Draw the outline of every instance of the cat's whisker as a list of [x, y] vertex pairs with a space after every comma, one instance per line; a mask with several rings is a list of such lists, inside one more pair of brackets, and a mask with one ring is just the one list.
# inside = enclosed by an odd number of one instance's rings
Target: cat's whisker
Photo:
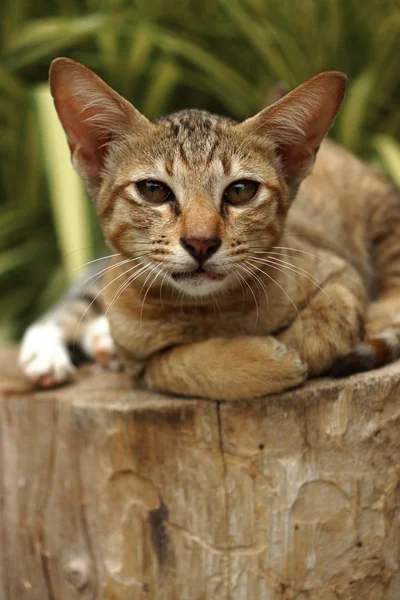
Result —
[[142, 330], [142, 320], [144, 307], [146, 299], [147, 296], [149, 291], [155, 282], [162, 271], [163, 270], [159, 270], [159, 265], [155, 265], [146, 278], [146, 279], [142, 287], [142, 290], [148, 278], [156, 271], [156, 275], [155, 276], [151, 281], [148, 286], [145, 294], [142, 301], [140, 316], [140, 327]]
[[180, 292], [180, 295], [178, 297], [178, 301], [180, 298], [180, 313], [181, 315], [184, 314], [184, 310], [183, 303], [184, 293], [182, 289]]
[[[295, 304], [283, 287], [271, 276], [267, 273], [255, 265], [252, 265], [253, 267], [261, 272], [266, 276], [282, 290], [285, 295], [289, 300], [293, 306], [296, 312], [299, 319], [301, 319], [300, 314]], [[250, 264], [252, 264], [250, 261], [249, 259]]]
[[76, 342], [76, 338], [82, 322], [87, 313], [100, 295], [111, 285], [118, 279], [134, 269], [138, 268], [139, 265], [136, 265], [130, 269], [126, 271], [125, 270], [100, 290], [94, 297], [83, 313], [80, 318], [77, 326], [75, 330], [73, 341], [73, 348], [75, 348]]
[[[159, 294], [161, 306], [164, 307], [162, 299], [162, 291], [163, 285], [167, 276], [168, 276], [168, 272], [169, 271], [165, 270], [165, 273], [161, 283]], [[162, 268], [161, 266], [160, 268]]]
[[[286, 237], [293, 237], [302, 238], [307, 240], [311, 240], [311, 245], [313, 240], [321, 243], [327, 246], [326, 250], [329, 250], [331, 246], [331, 248], [339, 251], [341, 255], [345, 257], [350, 258], [349, 254], [343, 251], [341, 247], [329, 240], [321, 236], [310, 235], [306, 234], [296, 233], [283, 233], [279, 235], [279, 239]], [[250, 243], [255, 241], [263, 243], [262, 234], [256, 238], [247, 239], [245, 243]], [[290, 250], [301, 252], [307, 252], [291, 248]], [[284, 248], [279, 246], [273, 246], [273, 248]], [[266, 246], [260, 246], [264, 248]]]
[[[272, 252], [276, 249], [279, 250], [281, 249], [308, 255], [313, 257], [317, 259], [317, 260], [321, 260], [321, 256], [311, 253], [307, 251], [299, 250], [294, 248], [277, 246], [271, 246], [272, 250], [266, 250], [266, 246], [249, 246], [249, 251], [257, 251], [253, 253], [268, 254], [273, 254], [283, 256], [285, 256], [289, 258], [288, 253], [284, 253]], [[294, 258], [300, 259], [300, 257], [289, 257]]]
[[289, 247], [277, 246], [273, 246], [272, 249], [286, 250], [299, 253], [308, 255], [313, 257], [317, 259], [317, 260], [321, 260], [321, 256], [319, 256], [313, 253], [310, 253], [310, 252], [298, 249]]
[[232, 273], [235, 277], [239, 284], [241, 288], [242, 294], [242, 310], [244, 310], [245, 304], [245, 299], [246, 301], [245, 295], [245, 291], [243, 287], [243, 285], [240, 279], [238, 278], [236, 273], [234, 272], [236, 271], [232, 271]]
[[[84, 251], [85, 250], [93, 249], [96, 250], [96, 246], [94, 245], [89, 245], [89, 246], [78, 248], [67, 253], [66, 252], [66, 256], [69, 256], [75, 253]], [[77, 267], [78, 270], [81, 267]], [[96, 259], [99, 260], [101, 259]]]
[[286, 277], [290, 278], [293, 281], [299, 286], [303, 293], [305, 302], [307, 305], [308, 303], [307, 295], [304, 288], [298, 280], [292, 275], [291, 275], [284, 271], [279, 267], [275, 265], [274, 266], [272, 262], [268, 264], [269, 267], [277, 270], [281, 273]]
[[222, 313], [222, 312], [217, 300], [217, 296], [215, 295], [213, 291], [211, 291], [211, 295], [214, 303], [218, 309], [220, 316]]
[[[118, 256], [122, 256], [122, 254], [120, 253], [116, 253], [110, 255], [101, 257], [87, 262], [83, 264], [78, 267], [74, 268], [74, 271], [80, 270], [80, 269], [84, 268], [84, 267], [99, 261], [111, 258]], [[77, 251], [72, 251], [75, 252]]]
[[[250, 275], [252, 277], [256, 280], [256, 283], [258, 281], [261, 287], [264, 291], [266, 297], [267, 305], [267, 309], [269, 305], [269, 302], [268, 293], [264, 283], [259, 276], [248, 269], [246, 269], [247, 271]], [[249, 264], [246, 260], [244, 264]], [[242, 263], [242, 268], [244, 268], [244, 266]], [[258, 289], [261, 291], [259, 287]]]
[[[133, 273], [129, 276], [127, 280], [122, 283], [118, 288], [104, 314], [107, 315], [113, 305], [116, 301], [129, 285], [141, 275], [143, 275], [148, 270], [152, 267], [151, 263], [150, 265], [142, 265], [144, 266], [136, 265], [139, 271]], [[134, 268], [124, 272], [127, 273]], [[114, 281], [118, 278], [116, 278], [112, 281]]]
[[[289, 258], [288, 254], [287, 253], [283, 253], [266, 251], [253, 250], [253, 247], [250, 247], [249, 250], [253, 254], [261, 254], [265, 255], [265, 254], [273, 256], [280, 256], [284, 257]], [[306, 260], [306, 259], [302, 257], [294, 256], [295, 257], [290, 257], [291, 259], [302, 260]]]
[[282, 260], [271, 255], [269, 259], [265, 258], [251, 257], [252, 260], [260, 263], [267, 264], [274, 264], [280, 266], [281, 268], [285, 268], [291, 270], [297, 274], [303, 276], [307, 278], [317, 287], [319, 286], [317, 280], [307, 271], [293, 264], [286, 261], [282, 261]]
[[[238, 272], [237, 274], [242, 280], [248, 288], [253, 296], [256, 308], [256, 317], [254, 325], [254, 329], [256, 326], [258, 321], [259, 315], [259, 309], [256, 296], [255, 295], [250, 285], [244, 277]], [[240, 268], [244, 267], [241, 265], [236, 265]], [[247, 273], [247, 269], [242, 269], [245, 270]]]
[[[139, 257], [129, 258], [119, 262], [114, 265], [110, 265], [104, 269], [90, 276], [84, 281], [81, 283], [82, 288], [86, 283], [92, 279], [94, 279], [90, 285], [92, 285], [102, 278], [104, 274], [105, 274], [116, 268], [128, 263], [136, 261], [143, 257], [148, 255], [150, 253], [141, 254]], [[82, 293], [82, 297], [85, 293], [86, 289]]]
[[277, 258], [271, 257], [268, 262], [268, 259], [253, 258], [251, 259], [259, 262], [263, 262], [266, 264], [270, 261], [274, 261], [274, 263], [282, 267], [292, 271], [304, 277], [312, 282], [329, 300], [332, 306], [335, 308], [331, 298], [326, 292], [319, 284], [315, 278], [307, 271], [297, 266]]
[[[346, 252], [343, 251], [344, 249], [325, 238], [321, 236], [314, 236], [306, 234], [289, 233], [285, 233], [280, 236], [281, 238], [286, 237], [296, 237], [314, 240], [323, 244], [325, 244], [338, 251], [340, 255], [344, 256], [350, 259], [350, 255]], [[328, 250], [330, 248], [325, 248]]]

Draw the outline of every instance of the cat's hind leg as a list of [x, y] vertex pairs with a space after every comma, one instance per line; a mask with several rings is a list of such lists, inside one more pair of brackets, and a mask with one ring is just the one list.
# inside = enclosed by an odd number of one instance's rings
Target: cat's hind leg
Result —
[[334, 376], [343, 376], [376, 368], [391, 362], [400, 357], [400, 196], [398, 191], [389, 183], [380, 179], [381, 184], [379, 190], [384, 197], [376, 197], [370, 219], [373, 248], [372, 257], [375, 277], [376, 299], [370, 303], [367, 309], [365, 323], [365, 338], [353, 348], [351, 352], [334, 365], [333, 372]]

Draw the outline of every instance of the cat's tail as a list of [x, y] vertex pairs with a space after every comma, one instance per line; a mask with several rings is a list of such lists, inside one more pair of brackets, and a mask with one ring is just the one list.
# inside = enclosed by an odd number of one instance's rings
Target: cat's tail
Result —
[[349, 354], [338, 359], [334, 364], [331, 371], [332, 376], [337, 377], [344, 377], [355, 373], [367, 371], [381, 367], [394, 361], [400, 357], [400, 315], [393, 324], [379, 333], [367, 337], [361, 342], [357, 344]]

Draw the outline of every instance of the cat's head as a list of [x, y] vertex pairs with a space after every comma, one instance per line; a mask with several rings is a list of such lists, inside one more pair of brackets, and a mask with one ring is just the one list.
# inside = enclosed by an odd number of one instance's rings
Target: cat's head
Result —
[[319, 146], [333, 121], [344, 95], [346, 77], [342, 72], [328, 71], [318, 74], [255, 116], [240, 123], [198, 110], [183, 111], [151, 122], [86, 67], [67, 58], [59, 58], [53, 62], [50, 73], [50, 84], [56, 107], [70, 146], [74, 165], [83, 178], [96, 205], [102, 228], [110, 247], [128, 258], [136, 257], [143, 269], [142, 273], [192, 296], [207, 296], [236, 285], [251, 275], [246, 259], [255, 250], [267, 250], [279, 239], [290, 204], [301, 182], [311, 169]]

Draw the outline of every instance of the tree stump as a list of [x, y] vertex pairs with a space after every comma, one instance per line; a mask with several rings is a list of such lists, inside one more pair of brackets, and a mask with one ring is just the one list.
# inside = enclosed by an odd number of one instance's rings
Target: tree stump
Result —
[[17, 373], [15, 351], [0, 355], [0, 440], [1, 446], [0, 600], [400, 600], [400, 362], [374, 372], [339, 380], [319, 379], [283, 395], [234, 403], [181, 399], [132, 390], [127, 376], [101, 372], [94, 367], [83, 367], [75, 384], [54, 390], [34, 393]]

